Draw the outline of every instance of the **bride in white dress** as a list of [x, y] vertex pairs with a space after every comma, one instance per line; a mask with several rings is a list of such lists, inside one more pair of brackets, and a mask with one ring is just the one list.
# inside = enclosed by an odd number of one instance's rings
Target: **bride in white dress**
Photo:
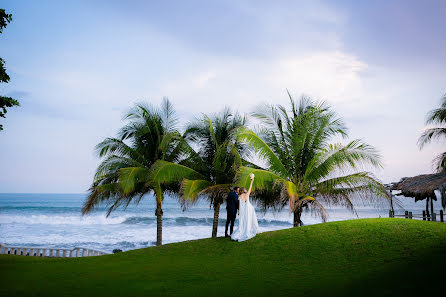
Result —
[[242, 194], [239, 195], [239, 217], [238, 228], [232, 233], [231, 238], [233, 240], [239, 241], [239, 242], [247, 240], [254, 237], [258, 231], [258, 223], [256, 214], [253, 206], [249, 200], [249, 196], [251, 192], [252, 187], [254, 178], [254, 174], [250, 174], [251, 182], [247, 192], [245, 188], [241, 188]]

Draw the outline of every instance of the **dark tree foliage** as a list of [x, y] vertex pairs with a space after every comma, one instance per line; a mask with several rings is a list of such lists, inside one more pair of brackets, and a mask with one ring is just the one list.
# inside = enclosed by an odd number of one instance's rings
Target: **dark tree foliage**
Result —
[[[13, 98], [4, 96], [0, 96], [0, 117], [5, 118], [5, 114], [7, 113], [7, 108], [15, 106], [20, 106], [19, 102]], [[4, 28], [12, 21], [12, 14], [7, 14], [4, 9], [0, 9], [0, 34], [2, 33]], [[8, 83], [10, 79], [9, 75], [6, 73], [5, 62], [4, 60], [0, 58], [0, 83]], [[3, 126], [0, 124], [0, 131], [3, 130]]]

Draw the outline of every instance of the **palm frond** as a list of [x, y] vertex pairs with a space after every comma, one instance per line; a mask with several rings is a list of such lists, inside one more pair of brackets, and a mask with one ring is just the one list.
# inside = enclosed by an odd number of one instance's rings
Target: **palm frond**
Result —
[[210, 181], [197, 179], [193, 180], [185, 179], [181, 182], [180, 195], [183, 201], [183, 205], [189, 203], [194, 203], [202, 193], [202, 191], [211, 186], [212, 184]]
[[238, 171], [235, 180], [235, 184], [238, 186], [248, 188], [251, 182], [250, 175], [252, 172], [255, 176], [252, 191], [272, 189], [276, 183], [285, 179], [276, 174], [272, 172], [266, 170], [247, 167], [241, 166]]
[[315, 200], [308, 200], [307, 203], [308, 203], [310, 207], [309, 208], [311, 212], [322, 219], [322, 222], [326, 222], [328, 217], [328, 214], [325, 208], [319, 201]]
[[122, 193], [125, 195], [130, 195], [134, 191], [137, 184], [140, 183], [150, 183], [150, 170], [146, 168], [142, 167], [126, 167], [128, 168], [123, 168], [119, 170], [119, 182], [122, 189]]
[[153, 165], [150, 170], [150, 180], [156, 183], [161, 184], [178, 183], [185, 179], [200, 179], [205, 178], [201, 174], [194, 170], [188, 167], [178, 164], [161, 160], [157, 160]]
[[431, 128], [424, 131], [420, 137], [418, 141], [418, 145], [420, 149], [431, 142], [431, 141], [436, 140], [446, 139], [446, 128], [440, 127], [436, 127], [438, 128]]
[[446, 170], [446, 152], [443, 153], [435, 157], [433, 161], [433, 164], [436, 172], [440, 173], [441, 172], [445, 172]]
[[208, 195], [214, 197], [221, 197], [225, 196], [229, 193], [231, 186], [231, 184], [219, 184], [215, 185], [211, 185], [202, 190], [199, 194], [203, 194]]
[[112, 155], [116, 155], [131, 158], [140, 163], [144, 163], [144, 156], [139, 152], [122, 141], [122, 140], [114, 138], [106, 138], [105, 140], [96, 145], [95, 150], [99, 157], [103, 158], [104, 157]]
[[330, 145], [325, 149], [316, 154], [309, 163], [305, 171], [305, 179], [311, 182], [323, 179], [332, 173], [336, 170], [339, 171], [357, 169], [362, 169], [370, 166], [382, 168], [381, 157], [375, 148], [358, 140], [354, 140], [346, 145], [338, 144]]
[[440, 108], [435, 109], [429, 112], [427, 115], [426, 123], [427, 125], [432, 124], [446, 124], [446, 93], [441, 99], [441, 103]]
[[216, 138], [214, 129], [213, 122], [207, 115], [204, 115], [204, 121], [207, 125], [208, 131], [209, 129], [209, 134], [211, 137], [211, 138], [216, 146], [218, 145], [217, 138]]
[[118, 173], [121, 168], [130, 167], [143, 167], [145, 166], [138, 162], [134, 159], [115, 155], [111, 155], [106, 158], [101, 162], [97, 168], [94, 176], [94, 180], [102, 179], [105, 176], [109, 175], [107, 176], [114, 175], [117, 179]]
[[169, 133], [170, 132], [175, 132], [179, 121], [172, 103], [171, 103], [167, 97], [164, 97], [161, 104], [161, 116], [164, 130]]
[[237, 130], [237, 140], [244, 142], [252, 148], [257, 155], [262, 159], [269, 163], [268, 164], [269, 169], [281, 176], [285, 178], [290, 176], [289, 172], [286, 169], [280, 160], [266, 143], [250, 129], [242, 127]]
[[314, 191], [324, 199], [326, 203], [336, 205], [342, 205], [355, 212], [352, 197], [356, 197], [361, 203], [379, 205], [385, 202], [386, 206], [390, 204], [390, 197], [384, 185], [367, 172], [358, 172], [351, 174], [325, 180], [315, 185]]
[[82, 215], [90, 213], [95, 207], [104, 202], [108, 201], [112, 197], [117, 196], [120, 191], [120, 187], [118, 183], [111, 183], [109, 184], [105, 184], [93, 186], [90, 188], [89, 193], [83, 206], [82, 211]]
[[[269, 104], [263, 104], [256, 107], [255, 112], [251, 113], [252, 116], [262, 121], [263, 125], [265, 125], [269, 131], [274, 133], [279, 134], [283, 124], [283, 120], [282, 115], [285, 115], [282, 111], [283, 107], [280, 105], [278, 109], [276, 106]], [[286, 111], [285, 114], [286, 116]]]

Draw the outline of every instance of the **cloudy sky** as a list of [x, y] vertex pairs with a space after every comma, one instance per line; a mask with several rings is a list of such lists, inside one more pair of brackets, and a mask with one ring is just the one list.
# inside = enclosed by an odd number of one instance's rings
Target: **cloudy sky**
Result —
[[5, 61], [12, 82], [0, 86], [1, 94], [18, 98], [22, 106], [9, 110], [6, 119], [0, 119], [5, 128], [0, 134], [0, 192], [82, 193], [88, 189], [95, 169], [99, 161], [93, 153], [94, 146], [106, 137], [113, 136], [122, 124], [122, 115], [136, 102], [145, 100], [158, 105], [164, 95], [171, 98], [184, 124], [198, 114], [220, 111], [226, 105], [246, 114], [261, 102], [287, 104], [286, 88], [297, 98], [302, 94], [328, 102], [347, 123], [351, 139], [360, 138], [378, 148], [383, 156], [385, 169], [374, 173], [384, 182], [397, 181], [400, 177], [432, 172], [431, 160], [444, 149], [444, 143], [431, 145], [420, 151], [415, 143], [423, 130], [426, 113], [438, 105], [446, 90], [446, 1], [436, 1], [242, 1], [48, 1], [0, 0], [0, 7], [13, 14], [13, 21], [0, 36], [0, 55]]

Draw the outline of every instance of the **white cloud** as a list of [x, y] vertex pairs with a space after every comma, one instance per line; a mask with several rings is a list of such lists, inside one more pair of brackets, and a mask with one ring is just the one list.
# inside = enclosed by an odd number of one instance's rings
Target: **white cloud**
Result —
[[367, 68], [367, 64], [356, 57], [339, 51], [331, 52], [314, 52], [301, 53], [291, 57], [283, 57], [269, 60], [261, 59], [231, 59], [207, 58], [206, 67], [198, 68], [193, 72], [188, 71], [181, 75], [177, 75], [176, 79], [168, 82], [162, 87], [170, 97], [184, 102], [179, 102], [179, 108], [190, 109], [191, 106], [205, 112], [215, 111], [218, 106], [229, 105], [237, 107], [245, 111], [260, 101], [266, 101], [277, 100], [286, 102], [285, 90], [289, 88], [291, 92], [303, 93], [320, 98], [328, 98], [333, 101], [340, 102], [352, 100], [363, 93], [361, 74]]

